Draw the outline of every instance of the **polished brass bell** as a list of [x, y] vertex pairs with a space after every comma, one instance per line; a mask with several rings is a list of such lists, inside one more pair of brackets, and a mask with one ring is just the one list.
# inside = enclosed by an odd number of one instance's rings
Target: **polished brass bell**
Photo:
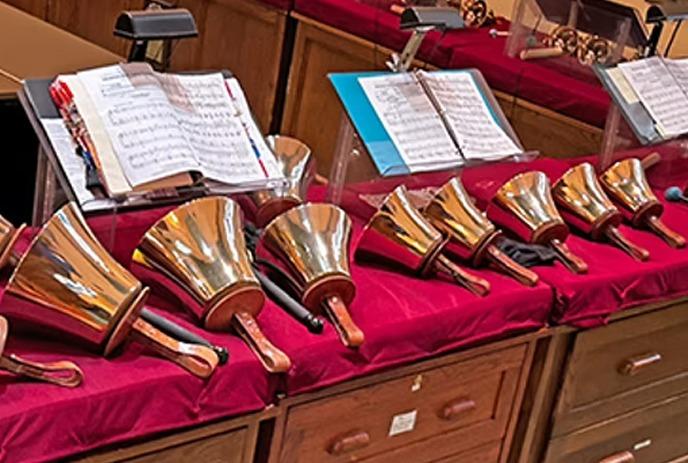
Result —
[[9, 332], [9, 325], [7, 321], [4, 317], [0, 316], [0, 370], [8, 371], [19, 376], [38, 380], [54, 384], [65, 387], [76, 387], [80, 385], [83, 379], [83, 373], [79, 367], [72, 362], [66, 361], [62, 361], [47, 363], [40, 363], [29, 361], [13, 354], [9, 354], [5, 353], [5, 347]]
[[588, 269], [587, 264], [581, 259], [570, 251], [564, 240], [568, 237], [569, 231], [558, 211], [550, 192], [550, 183], [548, 178], [544, 173], [537, 171], [530, 171], [515, 176], [501, 187], [488, 207], [488, 217], [502, 226], [510, 230], [527, 243], [551, 246], [560, 261], [574, 273], [586, 273]]
[[271, 189], [255, 191], [249, 195], [249, 207], [257, 227], [262, 228], [280, 214], [300, 204], [304, 201], [308, 187], [313, 177], [313, 160], [310, 148], [300, 140], [281, 135], [267, 137], [267, 141], [274, 153], [279, 167], [288, 184]]
[[227, 330], [233, 327], [255, 353], [269, 372], [285, 372], [292, 366], [289, 357], [269, 342], [260, 329], [256, 319], [263, 307], [266, 298], [254, 273], [244, 238], [241, 210], [235, 201], [222, 197], [209, 197], [189, 202], [171, 211], [152, 226], [138, 244], [132, 259], [132, 272], [151, 287], [169, 292], [200, 320], [205, 328], [213, 330]]
[[34, 238], [29, 248], [20, 258], [7, 285], [0, 307], [0, 312], [14, 322], [49, 333], [71, 342], [78, 341], [108, 356], [128, 338], [132, 337], [199, 376], [206, 377], [212, 374], [218, 362], [217, 354], [207, 347], [180, 343], [157, 330], [139, 317], [149, 290], [109, 255], [92, 233], [74, 203], [69, 203], [54, 214]]
[[558, 205], [566, 222], [588, 235], [594, 240], [607, 239], [637, 260], [644, 261], [650, 257], [648, 251], [636, 245], [627, 239], [617, 228], [622, 221], [622, 215], [606, 195], [596, 177], [594, 167], [589, 163], [583, 163], [569, 169], [555, 184], [552, 189], [553, 196]]
[[401, 265], [412, 272], [425, 276], [434, 271], [447, 273], [459, 284], [477, 295], [484, 296], [490, 292], [490, 283], [465, 271], [451, 261], [443, 252], [446, 240], [440, 232], [428, 222], [418, 210], [413, 207], [405, 186], [401, 185], [388, 195], [380, 207], [367, 224], [356, 247], [356, 258], [361, 260], [369, 257]]
[[475, 266], [480, 266], [489, 261], [501, 271], [509, 275], [527, 286], [535, 286], [539, 279], [538, 275], [515, 262], [500, 250], [496, 245], [501, 233], [487, 217], [484, 213], [477, 209], [465, 190], [459, 178], [455, 177], [438, 190], [432, 199], [424, 208], [422, 212], [427, 220], [449, 240], [445, 249], [461, 259], [469, 262]]
[[364, 334], [353, 321], [347, 309], [355, 297], [355, 285], [350, 275], [348, 250], [351, 232], [351, 221], [343, 210], [333, 205], [318, 203], [307, 203], [289, 210], [277, 217], [264, 228], [262, 239], [267, 248], [288, 266], [300, 284], [302, 302], [311, 312], [318, 314], [324, 308], [344, 344], [350, 347], [355, 347], [364, 343]]
[[615, 163], [599, 177], [602, 185], [611, 198], [620, 209], [626, 220], [630, 222], [634, 227], [650, 229], [674, 248], [684, 248], [687, 242], [683, 236], [670, 229], [661, 221], [660, 217], [664, 210], [664, 206], [657, 198], [651, 189], [645, 175], [645, 170], [641, 161], [635, 158], [629, 158]]

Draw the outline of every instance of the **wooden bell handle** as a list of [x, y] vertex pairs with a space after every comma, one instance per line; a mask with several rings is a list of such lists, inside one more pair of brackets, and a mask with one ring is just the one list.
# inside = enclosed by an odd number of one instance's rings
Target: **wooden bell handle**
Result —
[[539, 280], [539, 276], [534, 272], [522, 266], [510, 258], [494, 245], [489, 245], [487, 248], [487, 253], [489, 260], [501, 270], [523, 284], [531, 287], [536, 286]]
[[641, 164], [644, 170], [647, 170], [651, 168], [660, 162], [662, 158], [661, 155], [657, 152], [653, 152], [645, 157], [641, 160]]
[[268, 372], [274, 373], [280, 373], [288, 371], [291, 366], [291, 360], [286, 354], [271, 343], [260, 329], [254, 317], [246, 312], [236, 312], [232, 318], [232, 323], [235, 329], [242, 338], [256, 355]]
[[636, 461], [634, 455], [629, 451], [625, 451], [612, 455], [602, 459], [597, 463], [633, 463]]
[[20, 376], [26, 377], [50, 383], [64, 387], [73, 388], [79, 386], [83, 380], [83, 372], [75, 363], [68, 361], [62, 361], [46, 363], [32, 362], [15, 355], [0, 356], [0, 368]]
[[439, 254], [436, 262], [439, 270], [448, 272], [454, 279], [459, 284], [474, 294], [481, 297], [488, 295], [491, 289], [491, 286], [489, 282], [464, 270], [442, 254]]
[[614, 244], [635, 259], [642, 262], [649, 260], [649, 251], [639, 246], [632, 242], [626, 237], [614, 226], [607, 226], [604, 232], [606, 237]]
[[622, 375], [629, 376], [633, 376], [637, 374], [643, 369], [661, 362], [662, 358], [661, 353], [654, 352], [644, 355], [630, 358], [623, 362], [618, 370]]
[[550, 243], [560, 261], [572, 272], [578, 274], [586, 274], [588, 271], [588, 267], [587, 263], [573, 253], [565, 243], [557, 239], [552, 239]]
[[357, 347], [363, 344], [365, 337], [364, 333], [355, 323], [351, 317], [345, 304], [339, 296], [331, 296], [325, 299], [325, 310], [334, 326], [343, 344], [348, 347]]
[[522, 50], [519, 55], [521, 60], [528, 60], [550, 58], [563, 56], [565, 54], [564, 50], [558, 47], [548, 47], [546, 48], [534, 48]]
[[364, 431], [355, 431], [338, 438], [331, 444], [327, 450], [330, 455], [340, 455], [352, 451], [364, 448], [370, 444], [370, 437], [368, 433]]
[[461, 398], [450, 402], [445, 405], [440, 412], [440, 416], [442, 419], [450, 421], [458, 418], [475, 409], [476, 405], [474, 400], [467, 398]]
[[671, 246], [678, 249], [686, 247], [686, 240], [683, 236], [667, 227], [659, 217], [655, 216], [650, 216], [647, 220], [647, 224], [652, 231], [658, 235]]
[[133, 324], [131, 338], [151, 349], [162, 356], [176, 363], [188, 371], [197, 376], [203, 378], [207, 378], [213, 373], [219, 362], [219, 358], [213, 350], [207, 347], [195, 344], [185, 343], [180, 342], [168, 336], [139, 317]]

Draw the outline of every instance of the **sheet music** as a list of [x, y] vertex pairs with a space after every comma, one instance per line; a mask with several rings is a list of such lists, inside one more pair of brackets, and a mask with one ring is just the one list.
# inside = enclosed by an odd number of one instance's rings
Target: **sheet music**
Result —
[[40, 121], [52, 145], [53, 149], [68, 180], [79, 204], [83, 206], [87, 202], [96, 198], [86, 187], [86, 167], [84, 161], [76, 152], [76, 144], [66, 126], [64, 121], [60, 118], [42, 118]]
[[449, 166], [462, 164], [463, 160], [435, 108], [421, 86], [412, 74], [404, 73], [360, 78], [359, 82], [373, 107], [408, 168], [412, 172], [435, 170], [441, 165]]
[[673, 76], [677, 83], [684, 93], [684, 94], [688, 95], [688, 59], [664, 59], [664, 63], [669, 71]]
[[132, 187], [181, 173], [200, 170], [200, 166], [195, 156], [194, 151], [180, 127], [175, 111], [149, 66], [137, 64], [135, 65], [117, 65], [80, 72], [76, 74], [93, 101], [108, 134], [126, 177]]
[[666, 137], [674, 137], [688, 132], [688, 99], [661, 59], [656, 57], [623, 63], [618, 66], [638, 95], [643, 105], [651, 115], [657, 125], [658, 130]]
[[494, 160], [523, 152], [498, 124], [488, 105], [480, 91], [472, 75], [468, 72], [435, 72], [431, 73], [420, 71], [420, 77], [424, 80], [449, 124], [463, 155], [467, 159], [480, 160]]

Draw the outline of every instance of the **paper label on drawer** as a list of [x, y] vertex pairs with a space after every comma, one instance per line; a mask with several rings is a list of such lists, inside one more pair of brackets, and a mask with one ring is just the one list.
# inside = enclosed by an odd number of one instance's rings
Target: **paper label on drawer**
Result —
[[409, 412], [400, 414], [394, 416], [392, 420], [389, 432], [390, 437], [400, 434], [413, 431], [415, 427], [416, 420], [417, 416], [417, 409]]

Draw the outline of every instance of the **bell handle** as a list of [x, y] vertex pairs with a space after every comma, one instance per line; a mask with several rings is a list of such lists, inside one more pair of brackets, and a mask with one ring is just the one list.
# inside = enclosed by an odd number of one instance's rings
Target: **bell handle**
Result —
[[477, 296], [483, 297], [490, 293], [491, 287], [490, 283], [482, 278], [468, 273], [442, 254], [439, 254], [436, 262], [439, 269], [447, 272], [461, 285]]
[[351, 317], [346, 306], [343, 301], [339, 296], [334, 295], [326, 298], [325, 303], [325, 310], [333, 324], [343, 344], [348, 347], [357, 347], [363, 344], [365, 337], [364, 333], [355, 323]]
[[660, 162], [662, 158], [660, 154], [657, 152], [652, 152], [652, 153], [646, 156], [641, 160], [641, 164], [644, 170], [647, 170], [651, 168]]
[[550, 244], [558, 258], [571, 272], [578, 274], [586, 274], [588, 271], [588, 266], [586, 262], [572, 252], [566, 244], [558, 239], [551, 239]]
[[626, 237], [614, 226], [607, 226], [604, 232], [605, 236], [614, 244], [635, 259], [642, 262], [649, 260], [649, 252], [645, 249], [632, 242]]
[[65, 387], [72, 388], [79, 386], [83, 380], [83, 372], [75, 363], [68, 361], [62, 361], [46, 363], [41, 363], [29, 361], [18, 356], [11, 354], [7, 356], [0, 356], [0, 369], [8, 371], [20, 376], [27, 377]]
[[165, 334], [141, 318], [137, 318], [132, 327], [132, 338], [164, 357], [176, 363], [196, 376], [203, 378], [207, 378], [212, 375], [219, 362], [219, 357], [212, 349], [201, 345], [181, 342]]
[[232, 324], [237, 332], [259, 359], [267, 371], [271, 373], [280, 373], [288, 371], [291, 366], [291, 360], [286, 354], [272, 344], [260, 329], [256, 320], [253, 316], [245, 312], [236, 312], [232, 318]]
[[501, 270], [524, 285], [532, 287], [538, 285], [539, 277], [536, 273], [517, 263], [505, 254], [495, 245], [489, 245], [487, 248], [487, 256], [490, 261]]
[[658, 216], [651, 216], [647, 218], [647, 224], [652, 231], [658, 235], [672, 247], [675, 248], [684, 248], [686, 245], [686, 240], [683, 236], [669, 228]]

